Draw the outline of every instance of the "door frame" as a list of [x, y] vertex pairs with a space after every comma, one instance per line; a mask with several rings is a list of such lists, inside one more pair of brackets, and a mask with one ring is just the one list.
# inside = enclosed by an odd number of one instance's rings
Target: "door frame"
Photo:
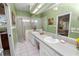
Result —
[[14, 56], [15, 55], [14, 44], [13, 36], [12, 25], [12, 18], [10, 5], [8, 2], [6, 5], [4, 3], [5, 13], [7, 21], [7, 28], [8, 38], [10, 51], [11, 56]]

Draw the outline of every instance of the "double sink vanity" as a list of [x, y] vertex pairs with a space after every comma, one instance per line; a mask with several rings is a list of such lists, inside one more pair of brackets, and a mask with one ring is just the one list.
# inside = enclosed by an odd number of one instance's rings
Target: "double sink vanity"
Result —
[[[38, 48], [40, 55], [41, 56], [79, 56], [79, 51], [76, 47], [75, 40], [72, 40], [70, 41], [69, 42], [67, 41], [71, 39], [69, 38], [65, 37], [67, 38], [62, 38], [62, 37], [54, 34], [50, 35], [49, 34], [49, 33], [40, 34], [39, 32], [34, 31], [32, 32], [31, 33], [31, 39], [30, 40], [33, 46], [37, 48]], [[59, 38], [58, 39], [58, 37], [59, 37]], [[64, 41], [64, 39], [65, 39], [65, 40]]]

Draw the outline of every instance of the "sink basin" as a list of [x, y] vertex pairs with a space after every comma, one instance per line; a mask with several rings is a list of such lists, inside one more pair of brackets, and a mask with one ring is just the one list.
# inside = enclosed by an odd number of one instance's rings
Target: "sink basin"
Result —
[[59, 42], [59, 40], [57, 39], [55, 39], [51, 37], [45, 37], [44, 40], [45, 41], [48, 43], [50, 43], [54, 44]]

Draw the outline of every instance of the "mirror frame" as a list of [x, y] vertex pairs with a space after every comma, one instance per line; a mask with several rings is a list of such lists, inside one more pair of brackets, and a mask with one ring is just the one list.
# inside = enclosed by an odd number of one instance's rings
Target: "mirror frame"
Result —
[[[63, 16], [67, 14], [70, 14], [69, 23], [69, 27], [68, 36], [67, 36], [68, 38], [71, 31], [71, 26], [70, 28], [71, 24], [71, 20], [72, 12], [66, 12], [61, 14], [60, 13], [57, 17], [56, 22], [56, 34], [59, 35], [58, 32], [58, 18], [59, 16]], [[62, 35], [61, 34], [61, 36], [62, 36]]]

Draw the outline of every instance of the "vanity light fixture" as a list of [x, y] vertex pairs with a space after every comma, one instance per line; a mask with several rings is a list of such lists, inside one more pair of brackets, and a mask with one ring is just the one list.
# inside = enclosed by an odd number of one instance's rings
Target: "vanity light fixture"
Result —
[[39, 21], [35, 20], [35, 24], [36, 23]]
[[58, 9], [58, 7], [54, 7], [53, 10], [57, 11]]
[[32, 13], [36, 13], [44, 4], [43, 2], [41, 5], [40, 3]]
[[26, 20], [24, 19], [21, 21], [26, 22], [30, 22], [30, 20]]
[[36, 8], [32, 13], [34, 14], [35, 13], [39, 10]]
[[32, 22], [37, 23], [39, 21], [35, 20], [32, 20]]
[[40, 3], [37, 7], [39, 10], [44, 4], [43, 2], [41, 5]]

